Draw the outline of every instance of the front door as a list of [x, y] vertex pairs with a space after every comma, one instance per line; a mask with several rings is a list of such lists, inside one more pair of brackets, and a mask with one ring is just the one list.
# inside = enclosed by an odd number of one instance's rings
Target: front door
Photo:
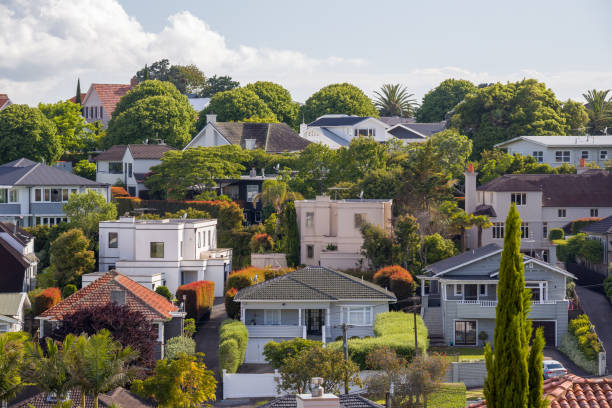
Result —
[[323, 324], [323, 310], [319, 309], [313, 310], [309, 309], [306, 311], [307, 327], [307, 335], [321, 335], [322, 333], [321, 328]]
[[464, 285], [465, 290], [465, 294], [464, 299], [467, 300], [477, 300], [477, 293], [478, 285], [474, 284], [468, 284]]
[[476, 321], [464, 321], [456, 320], [455, 323], [455, 345], [476, 345]]

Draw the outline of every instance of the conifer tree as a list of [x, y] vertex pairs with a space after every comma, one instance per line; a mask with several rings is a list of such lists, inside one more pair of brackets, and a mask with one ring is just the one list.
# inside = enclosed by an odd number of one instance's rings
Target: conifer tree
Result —
[[80, 105], [82, 103], [81, 98], [81, 97], [80, 78], [79, 77], [77, 83], [76, 94], [75, 103]]
[[539, 327], [536, 331], [529, 354], [528, 359], [529, 389], [529, 399], [528, 408], [545, 408], [547, 404], [543, 399], [543, 350], [545, 345], [545, 341], [543, 333], [543, 328]]
[[531, 332], [531, 323], [527, 320], [530, 304], [530, 294], [525, 287], [523, 257], [520, 252], [521, 220], [513, 203], [506, 219], [504, 247], [502, 254], [499, 271], [499, 280], [497, 292], [498, 300], [494, 336], [494, 348], [492, 352], [490, 344], [485, 345], [485, 356], [487, 371], [487, 377], [483, 386], [488, 408], [528, 408], [529, 384], [529, 377], [527, 361], [529, 350], [529, 340]]

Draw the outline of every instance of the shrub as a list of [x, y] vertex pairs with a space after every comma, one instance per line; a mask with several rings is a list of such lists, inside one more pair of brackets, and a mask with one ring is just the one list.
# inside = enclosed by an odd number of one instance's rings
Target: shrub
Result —
[[232, 288], [226, 291], [224, 300], [225, 304], [226, 313], [230, 319], [236, 319], [236, 320], [240, 319], [240, 303], [234, 302], [234, 298], [238, 291], [236, 288]]
[[179, 287], [176, 295], [179, 300], [182, 300], [184, 294], [186, 296], [185, 305], [185, 309], [188, 318], [194, 318], [197, 322], [203, 318], [208, 319], [214, 302], [214, 282], [208, 281], [197, 281]]
[[600, 240], [592, 239], [586, 239], [583, 243], [580, 249], [578, 256], [583, 259], [593, 264], [598, 264], [602, 262], [603, 258], [603, 253], [604, 249], [603, 245]]
[[588, 360], [597, 360], [598, 354], [601, 350], [600, 344], [596, 334], [593, 329], [590, 320], [586, 314], [582, 314], [569, 322], [569, 331], [576, 339], [580, 350]]
[[264, 277], [266, 281], [275, 278], [279, 276], [282, 276], [288, 273], [295, 271], [295, 268], [282, 268], [276, 269], [270, 268], [266, 268], [264, 271]]
[[253, 235], [250, 241], [250, 248], [252, 253], [262, 254], [272, 252], [274, 247], [274, 242], [272, 238], [268, 234], [264, 233], [260, 233]]
[[221, 369], [226, 369], [230, 373], [235, 373], [239, 367], [244, 361], [248, 339], [248, 331], [246, 327], [242, 322], [236, 320], [228, 319], [221, 324], [219, 331], [219, 363]]
[[77, 292], [78, 289], [77, 289], [76, 285], [72, 284], [67, 284], [62, 290], [62, 298], [64, 299]]
[[129, 193], [122, 187], [116, 186], [112, 186], [111, 189], [111, 195], [112, 199], [114, 199], [120, 197], [130, 197]]
[[172, 295], [169, 289], [165, 286], [158, 286], [155, 290], [156, 293], [164, 297], [169, 301], [172, 301]]
[[196, 351], [196, 342], [192, 338], [185, 336], [178, 336], [171, 338], [166, 342], [165, 349], [165, 359], [176, 359], [182, 353], [190, 355], [194, 355]]
[[184, 336], [189, 337], [193, 337], [196, 331], [196, 327], [195, 320], [196, 319], [190, 318], [184, 320], [183, 335]]
[[581, 218], [573, 220], [570, 224], [570, 230], [571, 234], [577, 234], [581, 232], [581, 229], [591, 224], [602, 220], [598, 217], [583, 217], [585, 218]]
[[390, 288], [390, 279], [393, 274], [397, 272], [404, 272], [409, 274], [409, 272], [405, 269], [400, 266], [396, 265], [387, 266], [380, 269], [374, 274], [373, 279], [374, 283], [384, 288]]
[[603, 283], [605, 292], [610, 302], [612, 303], [612, 275], [608, 275], [604, 280], [604, 282]]
[[282, 366], [286, 358], [293, 356], [305, 349], [321, 345], [322, 343], [318, 341], [300, 338], [295, 338], [290, 340], [278, 342], [272, 341], [268, 342], [264, 347], [263, 355], [265, 356], [266, 360], [272, 367], [277, 369]]
[[265, 279], [265, 270], [263, 269], [250, 266], [246, 268], [235, 271], [230, 274], [226, 282], [226, 289], [234, 288], [239, 290], [245, 287], [251, 286], [256, 283], [263, 282]]
[[575, 336], [571, 333], [567, 333], [562, 339], [560, 344], [559, 349], [572, 360], [575, 364], [589, 372], [590, 374], [597, 375], [598, 373], [598, 360], [594, 360], [588, 359], [580, 349], [578, 342]]
[[410, 273], [406, 271], [397, 271], [392, 274], [389, 280], [390, 284], [390, 289], [396, 296], [398, 300], [405, 299], [414, 295], [416, 288], [416, 284], [413, 279]]
[[251, 232], [243, 229], [238, 229], [234, 230], [218, 230], [218, 238], [217, 245], [221, 248], [233, 248], [232, 255], [232, 263], [234, 267], [239, 268], [246, 267], [251, 264], [250, 253], [250, 249], [249, 245], [252, 234]]
[[552, 228], [548, 233], [548, 239], [552, 242], [556, 240], [560, 240], [564, 239], [565, 235], [565, 234], [562, 228]]
[[61, 293], [59, 288], [53, 287], [44, 290], [35, 297], [34, 308], [36, 317], [42, 313], [55, 305], [61, 301]]

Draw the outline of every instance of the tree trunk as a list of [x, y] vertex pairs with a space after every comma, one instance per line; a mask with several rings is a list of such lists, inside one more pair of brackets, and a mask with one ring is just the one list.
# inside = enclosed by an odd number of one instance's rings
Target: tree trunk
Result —
[[94, 408], [99, 408], [98, 396], [97, 393], [94, 397]]
[[80, 407], [82, 408], [86, 408], [86, 400], [85, 393], [82, 389], [81, 391], [81, 402]]

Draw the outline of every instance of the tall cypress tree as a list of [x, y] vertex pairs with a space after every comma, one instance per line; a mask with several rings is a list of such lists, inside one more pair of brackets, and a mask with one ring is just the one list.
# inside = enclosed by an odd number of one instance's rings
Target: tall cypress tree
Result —
[[295, 205], [293, 201], [286, 202], [283, 212], [283, 224], [286, 229], [284, 236], [284, 250], [286, 254], [287, 262], [289, 266], [294, 267], [300, 264], [300, 248], [299, 235]]
[[525, 287], [523, 257], [520, 252], [521, 220], [516, 208], [513, 203], [506, 219], [504, 244], [499, 271], [499, 280], [497, 292], [498, 302], [496, 309], [496, 316], [494, 336], [494, 348], [492, 352], [490, 344], [485, 345], [485, 356], [487, 372], [484, 388], [488, 408], [524, 408], [528, 407], [529, 383], [529, 377], [527, 361], [529, 350], [529, 340], [531, 332], [531, 322], [527, 320], [530, 306], [530, 294]]
[[542, 326], [536, 330], [536, 334], [531, 347], [528, 358], [529, 388], [529, 399], [528, 408], [543, 408], [547, 405], [543, 399], [543, 351], [545, 344]]
[[80, 105], [82, 103], [81, 98], [81, 97], [80, 78], [79, 77], [77, 83], [76, 94], [75, 103]]

